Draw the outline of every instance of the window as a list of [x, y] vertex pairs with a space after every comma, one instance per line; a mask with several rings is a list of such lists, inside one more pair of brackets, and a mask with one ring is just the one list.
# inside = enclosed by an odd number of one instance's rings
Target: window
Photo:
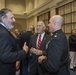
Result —
[[51, 11], [47, 12], [38, 16], [37, 17], [37, 21], [42, 21], [40, 20], [44, 21], [45, 25], [47, 26], [49, 22], [50, 16], [50, 12]]
[[76, 1], [73, 1], [69, 3], [64, 5], [57, 8], [56, 9], [56, 14], [62, 15], [64, 19], [64, 23], [62, 27], [62, 30], [66, 33], [71, 33], [72, 28], [73, 29], [76, 29]]

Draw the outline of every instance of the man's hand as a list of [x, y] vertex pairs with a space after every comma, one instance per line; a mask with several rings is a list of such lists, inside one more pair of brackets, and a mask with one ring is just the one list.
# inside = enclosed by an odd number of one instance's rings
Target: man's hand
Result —
[[42, 55], [43, 54], [42, 50], [34, 49], [36, 48], [31, 47], [30, 52], [36, 55]]
[[16, 68], [17, 70], [20, 66], [20, 61], [17, 61], [16, 64]]
[[46, 60], [46, 56], [39, 56], [38, 61], [40, 63], [40, 65], [45, 58]]
[[26, 42], [25, 41], [23, 48], [23, 49], [27, 54], [28, 50], [28, 46], [26, 46]]

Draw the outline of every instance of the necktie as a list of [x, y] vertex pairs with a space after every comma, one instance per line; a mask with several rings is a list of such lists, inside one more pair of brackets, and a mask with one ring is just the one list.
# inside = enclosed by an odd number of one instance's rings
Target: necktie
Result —
[[38, 41], [37, 48], [40, 49], [41, 41], [41, 35], [40, 33]]

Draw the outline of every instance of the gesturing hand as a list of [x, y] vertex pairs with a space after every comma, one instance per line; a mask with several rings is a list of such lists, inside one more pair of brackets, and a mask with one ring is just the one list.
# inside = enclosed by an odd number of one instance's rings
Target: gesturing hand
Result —
[[32, 47], [31, 46], [30, 52], [36, 55], [42, 55], [42, 50], [36, 49]]
[[26, 42], [25, 42], [23, 47], [23, 51], [24, 49], [27, 54], [28, 51], [28, 46], [26, 46]]

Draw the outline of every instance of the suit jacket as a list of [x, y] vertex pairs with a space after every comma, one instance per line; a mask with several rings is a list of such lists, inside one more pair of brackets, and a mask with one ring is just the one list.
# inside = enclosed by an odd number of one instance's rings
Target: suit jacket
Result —
[[3, 75], [15, 75], [15, 71], [16, 71], [15, 65], [16, 61], [20, 61], [25, 59], [26, 55], [25, 51], [23, 50], [17, 51], [19, 50], [17, 44], [16, 45], [16, 40], [15, 39], [12, 35], [6, 28], [1, 25], [0, 26], [0, 74]]
[[44, 74], [47, 75], [70, 75], [69, 70], [69, 62], [68, 49], [67, 39], [65, 35], [62, 31], [61, 29], [59, 30], [54, 32], [52, 37], [50, 41], [47, 46], [46, 51], [46, 55], [47, 59], [44, 59], [41, 64], [41, 65], [44, 70]]
[[[40, 65], [38, 63], [38, 56], [37, 56], [33, 54], [32, 54], [30, 59], [31, 59], [29, 67], [29, 75], [44, 75]], [[51, 35], [45, 34], [42, 41], [40, 46], [40, 50], [42, 50], [45, 56], [45, 51], [47, 42], [49, 41], [51, 37], [49, 36]], [[36, 34], [32, 36], [30, 42], [30, 49], [31, 47], [36, 48], [36, 45], [38, 34]]]
[[26, 32], [22, 34], [21, 33], [20, 40], [19, 39], [20, 43], [19, 43], [21, 48], [23, 47], [25, 41], [26, 43], [26, 45], [29, 46], [30, 39], [31, 35], [33, 35], [32, 31], [28, 31]]

